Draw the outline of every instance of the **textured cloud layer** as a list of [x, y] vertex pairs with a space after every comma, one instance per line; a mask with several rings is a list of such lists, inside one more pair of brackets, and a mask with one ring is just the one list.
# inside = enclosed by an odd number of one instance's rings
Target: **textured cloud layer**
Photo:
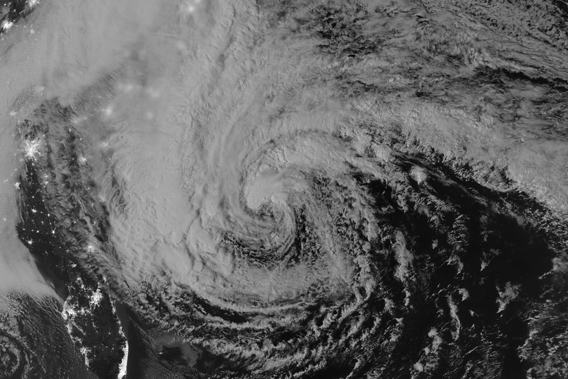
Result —
[[[84, 323], [96, 330], [81, 342], [88, 346], [92, 335], [116, 334], [119, 316], [112, 298], [128, 309], [132, 333], [146, 341], [151, 370], [163, 377], [342, 377], [456, 377], [465, 378], [563, 375], [568, 371], [561, 356], [549, 362], [543, 339], [565, 318], [567, 179], [562, 170], [566, 163], [564, 96], [567, 86], [562, 8], [551, 4], [537, 11], [556, 23], [553, 30], [508, 22], [509, 11], [496, 7], [497, 21], [483, 7], [406, 2], [219, 2], [199, 1], [85, 4], [67, 8], [45, 7], [40, 38], [25, 37], [8, 59], [25, 62], [38, 77], [19, 84], [6, 112], [15, 134], [17, 179], [22, 181], [20, 236], [40, 216], [54, 228], [60, 252], [44, 253], [66, 277], [66, 315], [93, 307], [82, 300], [104, 293], [104, 306]], [[120, 340], [99, 355], [117, 360]], [[23, 56], [27, 48], [48, 60], [41, 64]], [[566, 335], [555, 333], [555, 349], [566, 348]], [[33, 194], [41, 195], [43, 209], [33, 208]], [[97, 317], [110, 327], [98, 330]], [[96, 361], [96, 353], [83, 354]]]

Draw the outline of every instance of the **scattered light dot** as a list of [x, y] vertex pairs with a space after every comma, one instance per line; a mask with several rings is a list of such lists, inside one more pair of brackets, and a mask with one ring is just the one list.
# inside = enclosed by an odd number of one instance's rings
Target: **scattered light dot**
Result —
[[31, 159], [36, 159], [36, 155], [39, 154], [39, 149], [41, 144], [40, 140], [34, 139], [36, 140], [30, 140], [32, 141], [26, 140], [24, 143], [24, 149], [26, 158]]
[[100, 288], [96, 288], [98, 289], [91, 295], [91, 302], [90, 300], [91, 307], [99, 305], [103, 297], [101, 291], [100, 293]]

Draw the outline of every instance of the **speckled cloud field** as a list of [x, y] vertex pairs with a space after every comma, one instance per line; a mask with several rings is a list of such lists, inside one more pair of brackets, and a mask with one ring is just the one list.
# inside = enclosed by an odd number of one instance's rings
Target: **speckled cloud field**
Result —
[[568, 7], [564, 1], [362, 1], [58, 0], [0, 2], [0, 205], [2, 212], [0, 243], [0, 376], [10, 378], [563, 378], [568, 375], [568, 262], [567, 255], [568, 173]]

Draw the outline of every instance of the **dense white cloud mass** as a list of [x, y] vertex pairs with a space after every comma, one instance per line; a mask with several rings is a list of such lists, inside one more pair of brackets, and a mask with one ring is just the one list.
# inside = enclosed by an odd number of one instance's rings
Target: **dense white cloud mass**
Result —
[[[45, 304], [44, 314], [64, 316], [52, 322], [71, 336], [75, 371], [59, 373], [64, 376], [83, 375], [87, 367], [99, 377], [132, 377], [363, 378], [392, 377], [435, 378], [493, 378], [524, 374], [537, 378], [568, 374], [561, 355], [549, 362], [543, 340], [554, 335], [556, 350], [568, 347], [567, 334], [554, 332], [566, 317], [566, 216], [568, 212], [567, 129], [566, 10], [553, 2], [527, 2], [526, 10], [498, 2], [494, 4], [398, 1], [288, 1], [136, 0], [29, 2], [24, 19], [1, 18], [14, 24], [0, 42], [0, 58], [1, 178], [0, 290], [30, 294], [30, 304]], [[39, 357], [35, 366], [51, 371]], [[12, 310], [15, 299], [1, 303]]]

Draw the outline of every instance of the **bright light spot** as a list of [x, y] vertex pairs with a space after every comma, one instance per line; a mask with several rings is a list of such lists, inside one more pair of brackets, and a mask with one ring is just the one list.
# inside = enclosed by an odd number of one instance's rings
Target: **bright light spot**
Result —
[[91, 296], [90, 305], [91, 303], [91, 308], [99, 305], [102, 299], [102, 293], [101, 293], [99, 288], [97, 288], [96, 292], [94, 292]]
[[[128, 343], [126, 343], [124, 349], [123, 348], [124, 356], [119, 366], [119, 370], [118, 379], [122, 379], [126, 378], [127, 370], [127, 364], [129, 348]], [[122, 334], [122, 329], [121, 332]]]
[[26, 140], [24, 143], [24, 150], [26, 158], [31, 159], [36, 159], [36, 155], [39, 154], [39, 150], [41, 145], [41, 141], [36, 139], [32, 140]]
[[109, 106], [103, 109], [103, 113], [106, 117], [110, 117], [114, 112], [114, 110], [112, 106]]
[[76, 311], [71, 307], [67, 301], [65, 301], [63, 307], [62, 316], [64, 320], [73, 319], [76, 315]]
[[78, 160], [79, 160], [79, 163], [84, 164], [88, 161], [87, 160], [86, 157], [82, 156], [80, 156]]
[[88, 244], [86, 248], [87, 252], [92, 253], [96, 250], [95, 249], [94, 245], [90, 244]]
[[5, 20], [1, 23], [0, 27], [5, 30], [9, 30], [13, 25], [13, 22], [6, 20]]
[[[125, 379], [127, 372], [127, 365], [129, 350], [128, 340], [127, 340], [123, 330], [122, 323], [119, 322], [119, 333], [121, 337], [123, 337], [125, 341], [125, 345], [123, 350], [124, 356], [119, 366], [119, 370], [118, 379]], [[110, 298], [111, 307], [112, 305], [113, 314], [116, 315], [116, 307], [114, 301]], [[103, 280], [106, 284], [106, 278], [103, 274]]]
[[200, 3], [202, 1], [200, 0], [189, 0], [184, 5], [182, 9], [184, 12], [189, 14], [195, 12], [196, 8], [196, 5]]
[[80, 350], [81, 354], [84, 356], [85, 364], [88, 368], [90, 364], [90, 359], [89, 361], [87, 354], [90, 353], [90, 349], [89, 349], [85, 347], [81, 347]]
[[33, 7], [37, 5], [39, 2], [39, 0], [28, 0], [28, 5], [29, 7]]

